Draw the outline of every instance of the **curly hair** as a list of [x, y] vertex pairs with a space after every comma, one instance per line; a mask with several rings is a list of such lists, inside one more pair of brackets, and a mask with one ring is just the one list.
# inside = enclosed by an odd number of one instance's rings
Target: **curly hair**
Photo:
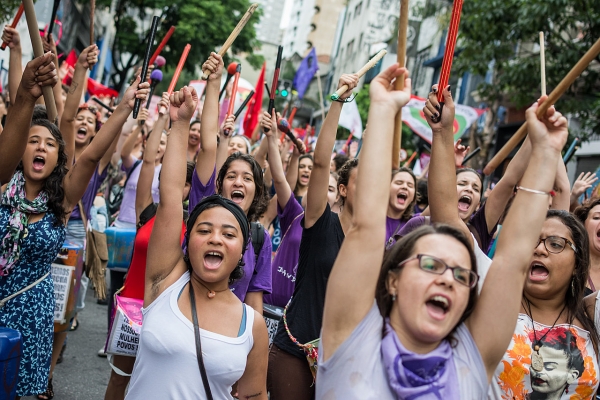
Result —
[[[66, 145], [64, 141], [61, 133], [57, 126], [46, 119], [37, 119], [32, 120], [31, 127], [38, 126], [48, 129], [58, 144], [58, 158], [57, 163], [51, 174], [45, 180], [42, 189], [48, 193], [48, 206], [49, 210], [55, 217], [54, 225], [57, 226], [63, 225], [67, 215], [67, 213], [63, 206], [65, 194], [63, 186], [63, 181], [68, 171], [67, 164], [67, 156], [65, 150]], [[18, 165], [18, 169], [23, 170], [22, 162]]]
[[239, 152], [235, 152], [228, 157], [219, 171], [216, 181], [217, 193], [222, 195], [223, 186], [223, 182], [228, 171], [232, 163], [238, 160], [246, 162], [250, 166], [255, 184], [255, 193], [249, 210], [248, 211], [247, 216], [249, 221], [257, 221], [267, 209], [269, 203], [268, 190], [265, 185], [262, 169], [256, 160], [250, 155]]
[[[353, 158], [355, 159], [350, 159], [344, 163], [344, 165], [337, 171], [338, 177], [337, 183], [338, 187], [338, 193], [340, 193], [340, 185], [348, 186], [349, 180], [352, 170], [358, 167], [359, 158]], [[340, 195], [340, 200], [342, 207], [345, 202], [345, 197]]]

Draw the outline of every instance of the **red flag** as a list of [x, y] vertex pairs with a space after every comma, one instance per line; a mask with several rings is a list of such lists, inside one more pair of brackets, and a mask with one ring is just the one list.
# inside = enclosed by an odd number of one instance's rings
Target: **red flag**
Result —
[[258, 122], [262, 109], [262, 104], [265, 80], [265, 75], [266, 63], [265, 61], [261, 70], [257, 83], [255, 87], [255, 94], [249, 104], [245, 115], [243, 124], [244, 130], [244, 135], [250, 138]]
[[71, 50], [71, 51], [65, 60], [66, 64], [69, 66], [74, 68], [76, 64], [78, 58], [76, 53], [75, 50]]

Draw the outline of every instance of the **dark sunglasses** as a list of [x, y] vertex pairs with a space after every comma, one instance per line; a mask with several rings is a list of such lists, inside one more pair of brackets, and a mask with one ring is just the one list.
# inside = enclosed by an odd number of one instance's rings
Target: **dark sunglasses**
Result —
[[421, 270], [438, 275], [443, 275], [448, 268], [452, 271], [454, 279], [459, 283], [470, 288], [474, 288], [478, 281], [478, 276], [474, 271], [460, 267], [453, 267], [449, 266], [443, 261], [433, 256], [422, 254], [417, 254], [416, 256], [409, 258], [398, 264], [396, 268], [399, 268], [408, 262], [417, 259], [419, 260], [419, 266]]
[[535, 247], [537, 248], [542, 241], [546, 250], [550, 253], [557, 254], [562, 252], [566, 248], [567, 244], [572, 248], [575, 253], [577, 253], [576, 248], [572, 242], [565, 238], [557, 236], [549, 236], [543, 239], [539, 239]]

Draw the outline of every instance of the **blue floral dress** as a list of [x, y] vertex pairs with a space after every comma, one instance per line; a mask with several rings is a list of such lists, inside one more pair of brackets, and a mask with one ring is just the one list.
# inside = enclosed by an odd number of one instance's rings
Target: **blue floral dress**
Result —
[[[53, 325], [55, 301], [54, 292], [54, 283], [50, 275], [34, 287], [7, 302], [0, 310], [0, 325], [19, 331], [23, 338], [23, 356], [20, 363], [19, 378], [17, 388], [17, 396], [30, 396], [44, 392], [47, 388], [53, 344]], [[29, 224], [27, 237], [22, 240], [20, 258], [8, 276], [0, 276], [0, 299], [7, 297], [34, 282], [50, 271], [51, 266], [62, 246], [65, 238], [65, 226], [54, 226], [55, 216], [48, 211], [40, 221]], [[9, 206], [1, 205], [0, 210], [0, 238], [5, 236], [11, 211]]]

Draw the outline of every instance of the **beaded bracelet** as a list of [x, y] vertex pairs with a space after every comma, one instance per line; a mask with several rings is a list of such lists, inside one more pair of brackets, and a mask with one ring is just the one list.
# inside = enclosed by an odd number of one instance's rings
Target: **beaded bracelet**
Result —
[[535, 194], [545, 195], [549, 195], [553, 198], [556, 194], [557, 193], [553, 190], [549, 192], [546, 192], [538, 190], [527, 188], [521, 186], [517, 186], [516, 189]]
[[354, 101], [356, 97], [356, 94], [354, 93], [348, 98], [343, 100], [341, 99], [331, 100], [333, 101], [343, 103], [348, 103]]

